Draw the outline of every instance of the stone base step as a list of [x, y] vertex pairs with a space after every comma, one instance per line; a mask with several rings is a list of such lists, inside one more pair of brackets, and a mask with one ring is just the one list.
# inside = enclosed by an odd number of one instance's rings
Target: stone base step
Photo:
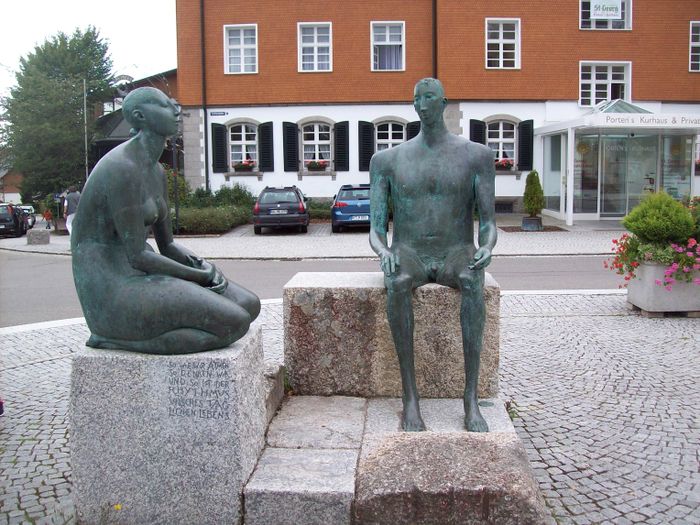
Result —
[[268, 428], [265, 450], [244, 490], [244, 524], [277, 524], [452, 523], [552, 523], [533, 475], [523, 446], [515, 432], [502, 400], [495, 398], [480, 401], [481, 409], [490, 429], [489, 433], [471, 433], [463, 430], [462, 399], [426, 399], [420, 402], [427, 432], [408, 433], [400, 430], [401, 400], [394, 398], [377, 398], [296, 396], [288, 398]]

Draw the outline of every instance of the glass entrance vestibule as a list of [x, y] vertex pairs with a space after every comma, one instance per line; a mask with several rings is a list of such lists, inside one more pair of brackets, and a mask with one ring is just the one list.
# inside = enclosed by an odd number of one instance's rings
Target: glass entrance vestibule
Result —
[[583, 127], [579, 129], [569, 128], [558, 133], [541, 134], [541, 178], [546, 200], [544, 213], [572, 224], [575, 219], [585, 220], [618, 219], [625, 216], [647, 193], [662, 190], [679, 199], [698, 194], [695, 185], [695, 150], [698, 130], [591, 129]]
[[[679, 199], [690, 195], [694, 164], [694, 136], [628, 133], [587, 133], [575, 134], [573, 177], [573, 214], [592, 214], [599, 218], [625, 216], [641, 199], [645, 193], [662, 190]], [[566, 142], [567, 136], [551, 135], [544, 138], [544, 169], [543, 178], [547, 210], [562, 214], [567, 189], [562, 176], [562, 143]]]

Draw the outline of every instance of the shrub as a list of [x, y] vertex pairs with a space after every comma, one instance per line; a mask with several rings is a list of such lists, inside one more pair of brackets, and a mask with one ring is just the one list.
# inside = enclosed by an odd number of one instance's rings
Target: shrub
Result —
[[689, 210], [694, 221], [694, 231], [692, 235], [696, 240], [700, 239], [700, 197], [694, 197], [688, 200], [685, 205]]
[[311, 219], [330, 220], [331, 216], [331, 209], [330, 209], [332, 202], [326, 199], [320, 200], [310, 199], [306, 204]]
[[658, 192], [647, 196], [622, 220], [622, 224], [643, 243], [667, 243], [671, 242], [684, 243], [691, 237], [696, 227], [691, 212], [680, 203], [664, 192]]
[[201, 188], [197, 188], [194, 192], [191, 193], [185, 203], [186, 207], [198, 208], [216, 207], [216, 200], [211, 190]]
[[244, 206], [251, 209], [256, 200], [256, 198], [244, 184], [237, 183], [232, 186], [233, 187], [223, 186], [214, 194], [214, 199], [217, 206]]
[[180, 233], [193, 234], [222, 233], [228, 231], [234, 227], [249, 222], [251, 217], [251, 213], [249, 208], [238, 206], [228, 206], [224, 207], [204, 207], [200, 208], [188, 207], [179, 209], [179, 223]]
[[527, 175], [524, 196], [524, 208], [530, 217], [535, 217], [540, 214], [545, 205], [545, 199], [543, 190], [539, 180], [538, 172], [534, 170]]
[[175, 176], [175, 171], [164, 165], [164, 171], [166, 175], [168, 196], [168, 202], [174, 205], [175, 201], [175, 182], [177, 179], [178, 200], [181, 204], [187, 201], [191, 192], [188, 184], [183, 175]]

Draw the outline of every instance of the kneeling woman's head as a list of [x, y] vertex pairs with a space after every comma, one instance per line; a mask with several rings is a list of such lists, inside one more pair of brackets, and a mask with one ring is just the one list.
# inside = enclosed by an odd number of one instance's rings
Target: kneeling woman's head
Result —
[[180, 107], [175, 101], [156, 88], [148, 87], [143, 87], [130, 92], [124, 99], [122, 110], [125, 119], [131, 125], [133, 134], [146, 129], [164, 137], [171, 136], [177, 133], [180, 116]]

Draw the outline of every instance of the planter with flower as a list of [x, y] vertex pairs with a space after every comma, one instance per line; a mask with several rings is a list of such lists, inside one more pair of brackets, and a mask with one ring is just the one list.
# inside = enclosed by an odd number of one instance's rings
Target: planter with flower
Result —
[[328, 161], [324, 160], [312, 160], [305, 164], [308, 171], [325, 171], [329, 165]]
[[514, 161], [511, 159], [501, 159], [495, 161], [495, 169], [498, 171], [510, 171], [513, 169], [514, 165]]
[[624, 277], [624, 286], [628, 289], [628, 302], [646, 312], [700, 312], [700, 229], [697, 211], [697, 202], [691, 201], [686, 207], [664, 192], [649, 195], [623, 219], [623, 224], [629, 231], [613, 241], [613, 258], [604, 265]]
[[256, 165], [254, 161], [250, 160], [243, 160], [245, 161], [238, 162], [234, 164], [234, 171], [239, 172], [249, 172], [253, 171]]

